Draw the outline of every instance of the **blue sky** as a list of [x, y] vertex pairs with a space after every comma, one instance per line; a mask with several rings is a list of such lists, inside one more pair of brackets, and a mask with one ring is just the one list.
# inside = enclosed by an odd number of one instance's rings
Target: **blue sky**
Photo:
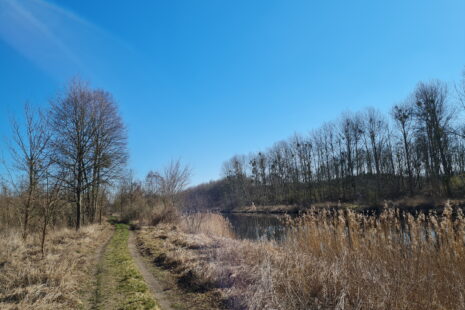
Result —
[[[436, 78], [452, 83], [458, 80], [465, 65], [465, 0], [381, 1], [238, 1], [98, 1], [0, 0], [0, 136], [7, 139], [10, 133], [8, 119], [19, 114], [24, 101], [43, 106], [75, 75], [90, 81], [92, 85], [111, 91], [118, 102], [129, 133], [130, 166], [140, 178], [150, 169], [160, 169], [172, 158], [180, 158], [193, 167], [192, 185], [219, 178], [221, 164], [235, 154], [245, 154], [263, 149], [297, 132], [304, 134], [324, 122], [336, 119], [344, 110], [356, 111], [368, 106], [374, 106], [384, 111], [405, 98], [419, 81]], [[2, 152], [7, 159], [5, 144], [2, 142]]]

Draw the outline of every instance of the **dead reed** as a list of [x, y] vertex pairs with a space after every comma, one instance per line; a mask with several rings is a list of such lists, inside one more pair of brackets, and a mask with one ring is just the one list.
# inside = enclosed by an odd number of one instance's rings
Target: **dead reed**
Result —
[[184, 231], [191, 234], [203, 234], [216, 236], [233, 238], [234, 234], [231, 225], [228, 220], [219, 214], [213, 213], [195, 213], [191, 214], [182, 216], [180, 227]]
[[[465, 309], [465, 221], [461, 209], [452, 209], [447, 205], [440, 213], [421, 213], [414, 215], [390, 208], [377, 215], [366, 215], [347, 210], [331, 211], [313, 208], [305, 215], [294, 220], [288, 219], [289, 231], [284, 243], [246, 241], [214, 236], [215, 231], [223, 232], [217, 227], [213, 230], [207, 227], [223, 225], [225, 231], [229, 223], [217, 220], [220, 215], [192, 215], [183, 231], [167, 226], [142, 231], [141, 245], [151, 248], [150, 252], [160, 264], [169, 266], [191, 285], [220, 291], [228, 307], [240, 309]], [[202, 229], [211, 232], [207, 236]]]
[[[257, 288], [263, 294], [255, 294], [248, 302], [250, 308], [305, 309], [314, 308], [349, 309], [465, 309], [465, 249], [464, 245], [465, 227], [462, 211], [458, 209], [453, 212], [447, 205], [440, 216], [434, 213], [413, 215], [395, 210], [386, 210], [378, 216], [358, 214], [348, 210], [334, 212], [313, 210], [304, 216], [288, 223], [293, 227], [289, 233], [278, 255], [263, 252], [267, 258], [262, 261], [262, 270], [267, 271], [260, 274], [260, 280], [256, 282]], [[260, 297], [267, 295], [276, 297], [268, 299]]]

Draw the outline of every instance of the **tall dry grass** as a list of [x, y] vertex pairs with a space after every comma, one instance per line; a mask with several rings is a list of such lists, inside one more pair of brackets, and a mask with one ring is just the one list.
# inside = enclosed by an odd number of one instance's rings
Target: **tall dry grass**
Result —
[[[273, 242], [254, 242], [201, 234], [201, 225], [192, 225], [184, 232], [168, 227], [144, 232], [140, 238], [142, 245], [150, 248], [150, 242], [161, 238], [152, 254], [161, 257], [159, 261], [179, 272], [182, 279], [188, 273], [191, 285], [199, 285], [208, 289], [220, 290], [230, 308], [241, 309], [465, 309], [465, 220], [460, 209], [453, 210], [447, 205], [440, 214], [433, 213], [412, 215], [395, 210], [386, 210], [378, 215], [364, 215], [347, 210], [333, 211], [314, 209], [300, 218], [287, 220], [290, 229], [284, 242], [277, 244]], [[210, 219], [220, 224], [216, 217], [204, 217], [201, 222], [207, 227]]]
[[357, 214], [348, 210], [335, 212], [319, 211], [314, 210], [301, 218], [288, 221], [292, 228], [278, 253], [263, 253], [264, 259], [260, 262], [262, 271], [255, 285], [257, 293], [249, 296], [248, 302], [249, 308], [256, 309], [268, 308], [289, 309], [327, 308], [336, 309], [465, 309], [465, 223], [461, 209], [453, 211], [450, 207], [446, 207], [440, 216], [434, 213], [414, 215], [393, 210], [387, 210], [376, 216]]
[[180, 226], [183, 231], [187, 233], [194, 234], [204, 234], [212, 236], [225, 237], [230, 238], [234, 238], [234, 235], [232, 227], [229, 221], [220, 214], [212, 213], [192, 213], [194, 214], [184, 215], [181, 217]]
[[83, 300], [92, 278], [91, 271], [96, 257], [96, 249], [108, 240], [111, 230], [108, 225], [101, 226], [92, 225], [82, 228], [79, 232], [69, 229], [62, 229], [49, 232], [45, 255], [42, 256], [39, 234], [31, 235], [25, 242], [21, 237], [21, 233], [12, 231], [1, 233], [0, 242], [0, 309], [76, 309], [85, 307]]

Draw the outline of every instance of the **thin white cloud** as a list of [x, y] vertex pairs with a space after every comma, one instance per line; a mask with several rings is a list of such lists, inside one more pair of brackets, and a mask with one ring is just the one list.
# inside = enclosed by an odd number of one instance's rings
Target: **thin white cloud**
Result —
[[[82, 64], [78, 57], [63, 42], [44, 21], [37, 17], [37, 10], [30, 1], [21, 2], [13, 0], [0, 0], [0, 11], [2, 12], [0, 18], [0, 38], [17, 51], [38, 66], [52, 74], [58, 73], [56, 69], [64, 65], [78, 69], [82, 69]], [[58, 66], [51, 64], [49, 60], [55, 60]]]
[[127, 45], [99, 27], [70, 11], [43, 0], [26, 0], [22, 1], [10, 0], [0, 0], [0, 40], [4, 42], [37, 66], [59, 80], [76, 74], [93, 76], [98, 75], [96, 61], [105, 61], [104, 57], [99, 57], [99, 52], [107, 50], [121, 50], [134, 53]]
[[97, 33], [100, 37], [104, 37], [109, 40], [110, 40], [131, 52], [134, 52], [133, 48], [125, 42], [119, 38], [106, 31], [102, 28], [69, 10], [67, 10], [52, 3], [48, 2], [44, 0], [32, 0], [37, 3], [42, 7], [54, 12], [58, 15], [62, 16], [81, 25], [82, 27], [86, 27], [92, 30], [96, 35]]

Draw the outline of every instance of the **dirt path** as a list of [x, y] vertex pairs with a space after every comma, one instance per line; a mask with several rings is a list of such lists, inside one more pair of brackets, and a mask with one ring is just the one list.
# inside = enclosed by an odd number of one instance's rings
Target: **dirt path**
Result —
[[88, 308], [92, 309], [96, 309], [101, 293], [101, 284], [103, 269], [102, 263], [104, 259], [104, 255], [111, 240], [113, 236], [114, 232], [113, 232], [106, 242], [100, 246], [100, 247], [96, 253], [96, 258], [97, 264], [94, 269], [95, 280], [95, 284], [94, 285], [96, 289], [93, 293], [93, 295], [90, 300], [91, 306]]
[[128, 245], [130, 253], [136, 265], [152, 293], [155, 297], [162, 310], [174, 310], [174, 308], [172, 307], [167, 295], [164, 292], [163, 287], [158, 280], [154, 277], [147, 264], [139, 252], [136, 245], [135, 234], [131, 231], [129, 236]]
[[92, 261], [96, 262], [90, 269], [89, 274], [91, 278], [88, 286], [84, 286], [82, 297], [82, 309], [93, 309], [96, 303], [98, 292], [100, 275], [102, 271], [101, 268], [101, 263], [103, 259], [104, 254], [109, 243], [113, 235], [114, 231], [108, 227], [108, 231], [103, 243], [99, 245], [95, 252], [93, 256]]
[[128, 246], [129, 242], [130, 233], [128, 229], [128, 225], [122, 224], [116, 224], [113, 236], [110, 240], [97, 255], [101, 258], [97, 268], [95, 296], [94, 294], [92, 309], [108, 310], [113, 309], [127, 310], [131, 309], [144, 309], [149, 310], [172, 309], [170, 308], [161, 308], [159, 302], [151, 292], [151, 284], [145, 282], [145, 277], [140, 272], [136, 262], [132, 255]]

